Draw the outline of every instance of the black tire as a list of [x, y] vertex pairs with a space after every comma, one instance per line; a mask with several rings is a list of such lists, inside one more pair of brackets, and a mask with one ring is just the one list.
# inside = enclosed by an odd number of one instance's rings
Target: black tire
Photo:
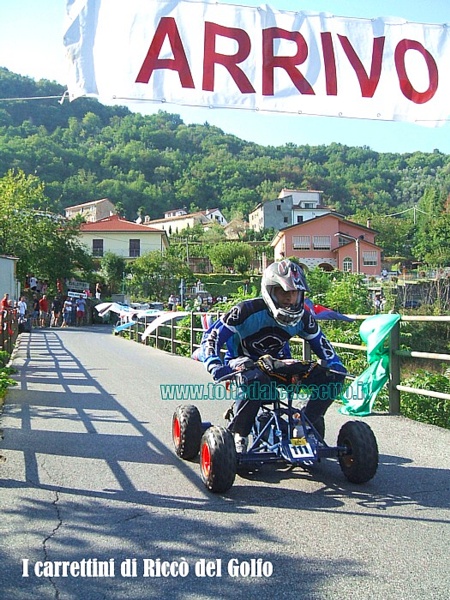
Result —
[[343, 455], [339, 456], [339, 462], [341, 469], [347, 480], [353, 483], [364, 483], [373, 478], [377, 470], [378, 464], [378, 448], [376, 439], [370, 427], [365, 423], [361, 421], [349, 421], [342, 426], [338, 435], [337, 445], [342, 446], [347, 448], [347, 452]]
[[213, 426], [206, 430], [202, 437], [200, 445], [200, 460], [201, 478], [208, 490], [217, 493], [223, 493], [230, 489], [234, 482], [237, 469], [237, 456], [233, 436], [228, 430], [222, 427]]
[[176, 409], [173, 415], [172, 422], [172, 438], [176, 454], [181, 458], [187, 460], [193, 459], [198, 455], [200, 447], [200, 442], [203, 432], [201, 418], [200, 414], [196, 406], [192, 405], [179, 405]]

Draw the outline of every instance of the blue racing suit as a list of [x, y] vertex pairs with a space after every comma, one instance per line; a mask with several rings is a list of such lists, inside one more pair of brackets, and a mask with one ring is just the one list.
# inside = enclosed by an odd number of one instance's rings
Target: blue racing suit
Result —
[[[274, 358], [283, 359], [292, 358], [288, 342], [292, 337], [297, 336], [306, 340], [314, 353], [330, 367], [344, 374], [333, 378], [323, 370], [323, 381], [314, 381], [314, 385], [325, 385], [343, 381], [346, 371], [334, 349], [323, 333], [314, 317], [306, 309], [298, 325], [283, 326], [276, 322], [262, 298], [257, 298], [240, 302], [218, 320], [204, 333], [197, 357], [205, 363], [208, 371], [216, 381], [233, 370], [228, 363], [232, 358], [247, 357], [256, 362], [261, 356], [268, 354]], [[232, 427], [235, 432], [245, 436], [249, 434], [261, 402], [244, 399], [236, 402], [235, 418]], [[313, 424], [322, 418], [334, 398], [324, 399], [314, 398], [314, 402], [309, 401], [305, 409], [305, 413]], [[221, 348], [226, 347], [225, 360], [221, 360]], [[262, 377], [270, 378], [262, 373]]]

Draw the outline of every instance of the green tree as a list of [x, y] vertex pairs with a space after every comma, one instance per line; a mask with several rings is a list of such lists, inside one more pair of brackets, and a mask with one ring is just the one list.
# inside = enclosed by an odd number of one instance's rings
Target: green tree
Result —
[[33, 272], [39, 279], [48, 281], [51, 288], [55, 285], [57, 279], [69, 278], [78, 270], [85, 271], [91, 269], [91, 262], [86, 250], [82, 245], [79, 236], [79, 220], [68, 220], [50, 211], [51, 203], [44, 193], [44, 185], [37, 177], [25, 175], [24, 171], [9, 171], [0, 181], [0, 253], [15, 256], [19, 259], [17, 266], [17, 276], [23, 282], [27, 273]]
[[130, 287], [134, 295], [142, 299], [146, 299], [158, 301], [164, 301], [172, 293], [179, 294], [179, 288], [181, 279], [188, 281], [193, 279], [193, 274], [182, 259], [170, 250], [163, 253], [159, 251], [151, 251], [136, 259], [131, 266], [130, 270], [132, 277], [130, 283]]
[[450, 264], [450, 250], [448, 244], [442, 242], [449, 240], [450, 230], [450, 214], [447, 212], [443, 197], [434, 186], [426, 191], [418, 205], [417, 226], [415, 253], [419, 259], [433, 266], [446, 266]]
[[316, 267], [306, 272], [307, 282], [310, 289], [310, 294], [315, 303], [319, 304], [323, 304], [325, 300], [325, 297], [332, 284], [330, 274], [324, 271], [318, 267]]
[[220, 243], [214, 246], [211, 246], [210, 253], [210, 259], [215, 271], [218, 271], [235, 268], [235, 261], [238, 261], [237, 264], [239, 266], [240, 272], [244, 272], [249, 269], [252, 260], [254, 256], [254, 249], [248, 244], [244, 242], [230, 242], [228, 243]]
[[121, 290], [122, 282], [124, 281], [126, 272], [126, 262], [124, 258], [108, 251], [103, 256], [100, 262], [101, 268], [101, 272], [111, 291], [111, 293], [115, 293]]
[[344, 314], [368, 314], [370, 311], [370, 302], [367, 288], [363, 282], [363, 276], [358, 274], [348, 273], [344, 273], [341, 279], [333, 281], [325, 296], [325, 300], [326, 306]]

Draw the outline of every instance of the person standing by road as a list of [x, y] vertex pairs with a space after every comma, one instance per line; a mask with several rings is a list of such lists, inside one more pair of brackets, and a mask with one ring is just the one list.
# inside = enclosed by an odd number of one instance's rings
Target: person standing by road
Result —
[[86, 306], [86, 302], [84, 298], [82, 297], [81, 297], [76, 300], [76, 322], [79, 327], [83, 324]]
[[58, 326], [61, 313], [62, 306], [61, 304], [61, 300], [59, 296], [58, 296], [53, 299], [51, 306], [51, 316], [50, 327], [56, 327]]
[[1, 310], [4, 311], [9, 309], [10, 308], [9, 299], [9, 294], [7, 293], [5, 293], [2, 299], [1, 304]]
[[47, 297], [45, 293], [39, 301], [39, 308], [40, 326], [42, 327], [46, 327], [47, 325], [48, 313], [49, 307]]
[[21, 297], [18, 303], [18, 309], [19, 317], [24, 318], [26, 317], [28, 309], [27, 303], [25, 297], [26, 296], [21, 296]]
[[39, 323], [40, 309], [39, 300], [37, 296], [38, 295], [33, 295], [32, 304], [32, 312], [31, 316], [32, 320], [32, 326], [37, 327]]
[[63, 317], [63, 321], [61, 327], [67, 327], [70, 325], [72, 316], [72, 301], [70, 297], [67, 297], [65, 301], [64, 302], [62, 309]]

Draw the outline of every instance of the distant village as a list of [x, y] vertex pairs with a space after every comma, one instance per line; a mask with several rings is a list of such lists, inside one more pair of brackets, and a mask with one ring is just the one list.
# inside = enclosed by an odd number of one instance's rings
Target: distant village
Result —
[[[339, 270], [373, 276], [380, 275], [382, 250], [375, 242], [377, 232], [370, 227], [370, 221], [364, 226], [353, 222], [322, 204], [322, 191], [282, 189], [276, 199], [259, 203], [249, 215], [245, 227], [256, 232], [271, 228], [277, 232], [270, 244], [273, 248], [275, 261], [285, 257], [295, 257], [307, 269], [318, 267], [326, 271]], [[214, 224], [222, 226], [227, 240], [239, 239], [234, 222], [228, 222], [220, 210], [216, 208], [190, 213], [185, 209], [174, 209], [165, 213], [164, 218], [156, 219], [138, 217], [136, 221], [129, 221], [117, 215], [114, 203], [105, 198], [65, 208], [65, 214], [68, 219], [81, 214], [85, 221], [81, 226], [81, 238], [93, 257], [101, 257], [107, 252], [112, 252], [119, 256], [131, 260], [153, 250], [163, 250], [169, 246], [171, 236], [175, 236], [187, 228], [199, 225], [206, 229]], [[196, 272], [195, 261], [190, 267]]]

